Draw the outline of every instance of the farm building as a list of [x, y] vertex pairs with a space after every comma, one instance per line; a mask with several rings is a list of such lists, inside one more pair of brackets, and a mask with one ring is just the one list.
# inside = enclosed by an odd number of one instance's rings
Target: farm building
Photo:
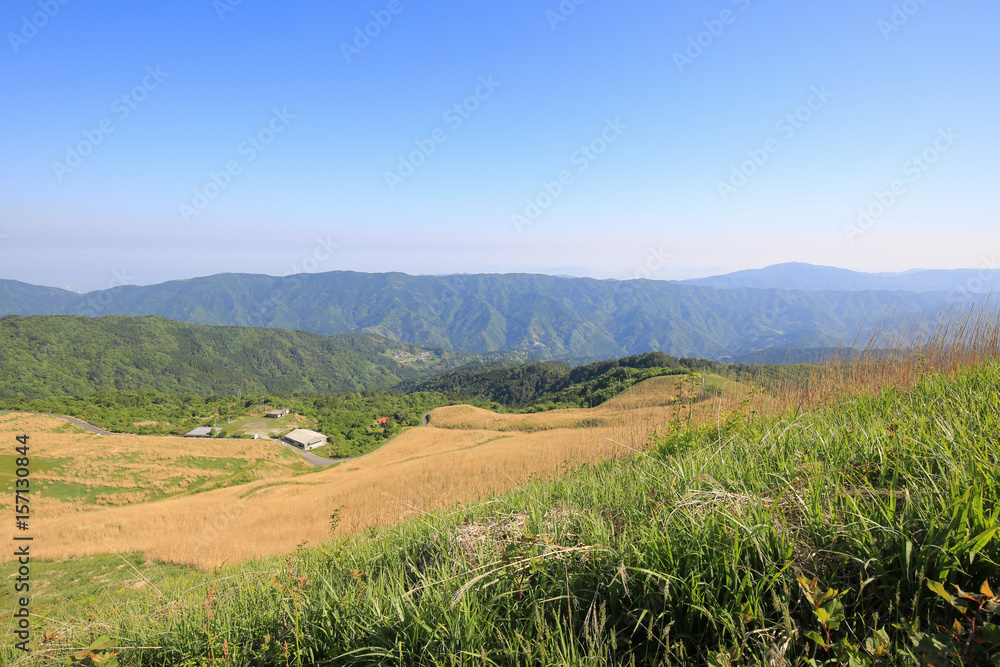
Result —
[[378, 417], [377, 420], [378, 425], [383, 426], [387, 425], [388, 419], [389, 418], [383, 417]]
[[265, 414], [265, 417], [270, 418], [278, 419], [289, 414], [290, 410], [286, 408], [279, 409], [275, 409], [270, 411]]
[[211, 427], [205, 426], [203, 427], [198, 427], [186, 433], [184, 437], [195, 438], [209, 438], [213, 436], [213, 434], [223, 430], [219, 427]]
[[327, 436], [307, 429], [295, 429], [289, 433], [284, 437], [284, 441], [292, 445], [307, 451], [311, 450], [326, 444], [327, 440]]

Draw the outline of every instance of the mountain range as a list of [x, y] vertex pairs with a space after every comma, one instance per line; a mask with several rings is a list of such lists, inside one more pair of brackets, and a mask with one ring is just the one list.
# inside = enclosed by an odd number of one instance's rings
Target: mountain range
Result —
[[[223, 274], [146, 286], [123, 286], [82, 294], [8, 280], [0, 281], [0, 315], [153, 315], [196, 324], [292, 329], [327, 335], [362, 333], [405, 343], [478, 354], [517, 349], [540, 359], [575, 358], [605, 359], [660, 350], [673, 356], [722, 359], [773, 348], [819, 348], [849, 344], [874, 324], [902, 314], [926, 315], [959, 301], [961, 281], [970, 281], [970, 272], [914, 272], [889, 278], [882, 274], [863, 274], [807, 265], [781, 265], [756, 272], [743, 272], [700, 281], [601, 280], [528, 274], [480, 274], [436, 276], [340, 271], [279, 277], [251, 274]], [[908, 291], [861, 289], [879, 284], [912, 288]]]
[[955, 295], [966, 294], [986, 294], [1000, 285], [1000, 262], [986, 261], [981, 269], [934, 270], [918, 269], [895, 273], [867, 273], [826, 266], [819, 266], [803, 263], [783, 263], [759, 269], [744, 270], [723, 275], [680, 281], [685, 284], [722, 289], [752, 288], [757, 289], [790, 289], [810, 291], [879, 291], [942, 292]]

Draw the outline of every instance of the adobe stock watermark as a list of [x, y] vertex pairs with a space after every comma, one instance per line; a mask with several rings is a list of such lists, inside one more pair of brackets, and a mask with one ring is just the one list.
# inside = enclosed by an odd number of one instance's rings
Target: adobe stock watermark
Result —
[[670, 261], [673, 257], [673, 254], [665, 251], [662, 244], [657, 247], [648, 247], [648, 254], [644, 262], [636, 266], [631, 273], [622, 279], [623, 281], [634, 280], [650, 280], [655, 272], [659, 271], [667, 267]]
[[7, 36], [15, 54], [32, 39], [58, 14], [63, 6], [69, 4], [70, 0], [40, 0], [38, 4], [40, 11], [34, 13], [30, 16], [23, 16], [20, 29], [17, 33], [9, 32]]
[[286, 279], [265, 299], [257, 300], [251, 308], [241, 325], [245, 326], [264, 327], [268, 326], [273, 319], [278, 306], [286, 301], [292, 293], [301, 287], [303, 281], [298, 276], [304, 273], [309, 274], [318, 272], [321, 266], [330, 261], [341, 246], [333, 240], [332, 235], [327, 234], [325, 238], [317, 237], [313, 250], [301, 259], [291, 264], [281, 277]]
[[162, 71], [158, 65], [156, 67], [146, 66], [146, 74], [139, 83], [130, 90], [115, 98], [110, 107], [113, 116], [104, 117], [93, 129], [85, 129], [81, 131], [84, 138], [73, 145], [67, 145], [64, 161], [53, 161], [52, 168], [58, 182], [62, 183], [65, 177], [82, 165], [84, 160], [92, 154], [117, 127], [116, 120], [122, 122], [157, 88], [169, 74]]
[[969, 278], [965, 282], [958, 285], [949, 293], [948, 300], [953, 304], [962, 301], [969, 305], [979, 303], [983, 295], [993, 292], [995, 286], [993, 282], [1000, 270], [1000, 260], [996, 255], [982, 258], [977, 274]]
[[631, 273], [616, 282], [613, 295], [600, 304], [597, 316], [601, 322], [606, 322], [615, 316], [620, 308], [621, 303], [633, 297], [637, 293], [633, 280], [650, 280], [656, 272], [667, 267], [673, 257], [672, 253], [666, 252], [662, 244], [657, 247], [650, 246], [645, 261], [634, 268]]
[[400, 14], [405, 8], [400, 0], [390, 0], [384, 9], [370, 11], [373, 20], [366, 23], [362, 26], [355, 26], [354, 39], [350, 42], [342, 41], [339, 46], [347, 62], [350, 63], [354, 57], [360, 55], [372, 42], [376, 38], [392, 23], [394, 17]]
[[775, 333], [778, 328], [779, 320], [792, 308], [800, 304], [795, 292], [783, 290], [776, 290], [774, 297], [770, 304], [744, 324], [739, 331], [740, 339], [732, 341], [727, 348], [730, 356], [735, 357], [744, 352], [752, 351], [747, 349], [747, 342], [751, 340], [759, 340]]
[[[674, 62], [680, 73], [684, 72], [686, 67], [690, 66], [698, 59], [723, 35], [727, 28], [737, 21], [739, 14], [730, 8], [721, 11], [717, 17], [703, 21], [702, 24], [705, 29], [688, 38], [686, 46], [683, 51], [675, 51], [672, 55]], [[751, 4], [751, 0], [732, 0], [733, 4], [742, 12], [746, 11]]]
[[576, 11], [579, 6], [585, 4], [586, 0], [562, 0], [555, 10], [547, 10], [545, 16], [550, 26], [553, 31], [557, 30], [560, 24], [568, 20]]
[[[417, 171], [438, 148], [448, 140], [448, 133], [444, 128], [438, 127], [431, 132], [427, 138], [414, 140], [416, 149], [407, 154], [398, 156], [398, 165], [395, 171], [385, 171], [384, 177], [389, 190], [393, 192]], [[442, 115], [442, 119], [452, 131], [458, 130], [480, 107], [482, 103], [489, 99], [501, 84], [490, 75], [478, 78], [478, 85], [472, 94], [447, 109]]]
[[210, 518], [206, 518], [199, 531], [191, 533], [189, 537], [196, 549], [207, 550], [217, 542], [244, 514], [248, 497], [245, 497], [241, 503], [233, 505], [227, 505], [224, 509], [220, 508], [211, 513]]
[[213, 7], [220, 21], [224, 21], [227, 14], [234, 12], [239, 5], [242, 4], [243, 0], [213, 0]]
[[815, 112], [819, 111], [834, 95], [823, 85], [811, 87], [810, 94], [803, 105], [786, 114], [774, 124], [774, 130], [780, 134], [780, 139], [773, 137], [766, 139], [760, 147], [749, 149], [747, 153], [748, 158], [738, 165], [733, 165], [728, 181], [717, 181], [716, 188], [723, 202], [728, 202], [729, 198], [745, 186], [749, 181], [780, 149], [782, 140], [788, 141], [811, 120]]
[[236, 153], [242, 159], [231, 159], [218, 171], [210, 171], [208, 179], [203, 186], [194, 188], [190, 203], [180, 203], [178, 212], [185, 223], [190, 223], [191, 218], [199, 215], [227, 188], [231, 185], [233, 178], [242, 173], [243, 167], [253, 162], [288, 126], [295, 117], [285, 107], [280, 110], [275, 108], [269, 121], [255, 133], [249, 135], [236, 147]]
[[427, 295], [429, 299], [422, 299], [416, 311], [408, 311], [404, 316], [401, 323], [404, 327], [403, 332], [409, 335], [410, 340], [405, 342], [428, 345], [447, 346], [447, 335], [442, 335], [440, 330], [446, 330], [443, 322], [446, 309], [460, 304], [460, 300], [473, 295], [472, 290], [468, 284], [464, 282], [460, 283], [461, 290], [445, 279], [438, 293], [431, 292]]
[[884, 41], [888, 42], [892, 34], [899, 31], [911, 20], [929, 0], [904, 0], [903, 2], [893, 5], [891, 14], [888, 19], [881, 19], [877, 22], [877, 26], [883, 37]]
[[84, 302], [80, 307], [77, 314], [88, 317], [98, 317], [105, 314], [113, 301], [113, 294], [109, 291], [116, 287], [135, 284], [135, 279], [127, 274], [127, 268], [113, 269], [111, 272], [112, 276], [107, 286], [104, 290], [97, 291], [96, 294], [89, 294]]
[[939, 309], [933, 317], [921, 317], [915, 328], [916, 332], [912, 337], [916, 342], [925, 344], [940, 337], [941, 333], [953, 328], [956, 317], [955, 308], [957, 308], [970, 315], [983, 312], [985, 307], [995, 313], [998, 304], [995, 280], [1000, 271], [1000, 258], [994, 254], [988, 257], [982, 257], [977, 272], [952, 288], [947, 294], [947, 306]]
[[311, 252], [298, 261], [291, 264], [288, 272], [283, 275], [287, 276], [304, 273], [314, 273], [318, 271], [320, 266], [331, 260], [335, 252], [341, 248], [340, 244], [334, 242], [332, 235], [327, 234], [326, 238], [320, 237], [316, 237], [316, 244]]
[[919, 181], [961, 137], [950, 128], [939, 129], [938, 134], [931, 144], [920, 153], [913, 156], [902, 165], [903, 178], [892, 181], [885, 190], [876, 190], [870, 203], [858, 209], [858, 216], [854, 224], [845, 225], [843, 229], [848, 239], [852, 243], [869, 231], [907, 192], [907, 181], [914, 183]]
[[589, 142], [578, 147], [569, 158], [571, 168], [560, 170], [551, 181], [543, 181], [539, 192], [532, 197], [526, 198], [523, 210], [512, 214], [511, 221], [518, 234], [522, 233], [525, 226], [532, 224], [575, 182], [576, 174], [582, 174], [619, 139], [628, 126], [617, 117], [613, 120], [606, 117], [603, 130]]

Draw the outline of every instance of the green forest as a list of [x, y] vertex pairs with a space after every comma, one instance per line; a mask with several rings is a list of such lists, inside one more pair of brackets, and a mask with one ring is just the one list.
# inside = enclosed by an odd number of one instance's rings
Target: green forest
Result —
[[877, 291], [842, 291], [793, 292], [770, 289], [715, 289], [667, 281], [618, 281], [522, 274], [488, 275], [414, 276], [397, 273], [369, 274], [345, 271], [282, 277], [241, 274], [229, 274], [83, 294], [0, 280], [0, 314], [33, 315], [156, 315], [194, 324], [250, 326], [305, 331], [329, 335], [369, 332], [413, 344], [479, 354], [522, 349], [547, 360], [574, 357], [605, 359], [658, 350], [674, 355], [727, 359], [771, 348], [814, 348], [839, 344], [869, 330], [870, 325], [894, 313], [928, 314], [948, 305], [947, 294]]
[[253, 328], [192, 325], [157, 317], [6, 316], [0, 319], [0, 397], [38, 397], [152, 390], [169, 394], [234, 395], [239, 393], [292, 392], [336, 393], [392, 386], [406, 379], [423, 378], [468, 361], [470, 357], [444, 350], [422, 348], [368, 335], [327, 336], [295, 331]]
[[482, 398], [516, 411], [533, 412], [559, 408], [597, 406], [639, 382], [653, 377], [688, 373], [698, 370], [722, 371], [726, 368], [724, 364], [699, 359], [675, 358], [659, 351], [621, 358], [595, 362], [574, 367], [560, 361], [531, 362], [517, 365], [472, 363], [422, 381], [407, 381], [400, 385], [419, 391], [437, 391], [468, 400]]

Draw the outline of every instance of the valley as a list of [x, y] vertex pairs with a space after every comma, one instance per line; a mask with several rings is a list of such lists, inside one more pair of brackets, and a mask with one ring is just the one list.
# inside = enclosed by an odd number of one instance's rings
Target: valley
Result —
[[[896, 629], [916, 609], [934, 624], [947, 619], [947, 610], [916, 593], [932, 585], [987, 588], [997, 555], [996, 379], [1000, 320], [986, 301], [981, 309], [907, 326], [907, 320], [877, 324], [868, 347], [769, 348], [770, 360], [812, 363], [737, 364], [651, 352], [609, 359], [543, 360], [512, 351], [484, 355], [418, 347], [366, 334], [328, 337], [292, 331], [184, 324], [157, 317], [12, 316], [0, 319], [6, 391], [0, 398], [0, 442], [30, 444], [30, 459], [0, 455], [0, 511], [11, 513], [26, 470], [31, 481], [30, 512], [20, 525], [31, 534], [32, 618], [47, 627], [30, 664], [44, 665], [46, 652], [89, 644], [90, 665], [114, 656], [129, 664], [165, 667], [193, 655], [215, 667], [217, 650], [229, 651], [234, 664], [324, 656], [335, 661], [362, 650], [404, 664], [446, 646], [477, 641], [492, 655], [515, 655], [546, 664], [565, 647], [592, 662], [660, 654], [661, 640], [633, 638], [635, 627], [687, 629], [669, 649], [680, 661], [709, 647], [718, 654], [751, 631], [813, 633], [816, 595], [832, 596], [867, 647], [891, 643], [898, 653], [928, 637], [924, 629]], [[329, 441], [306, 455], [278, 440], [294, 429], [319, 430]], [[972, 635], [987, 647], [994, 618], [988, 610]], [[690, 617], [692, 599], [722, 631], [707, 635], [705, 620]], [[954, 637], [938, 634], [934, 650], [957, 652]], [[595, 610], [580, 630], [573, 599]], [[912, 602], [885, 605], [891, 591], [904, 589]], [[4, 590], [0, 604], [12, 609], [24, 604]], [[10, 549], [0, 563], [20, 568], [19, 554]], [[854, 650], [853, 636], [839, 632], [842, 651]], [[794, 649], [804, 656], [816, 650], [799, 638]], [[746, 649], [765, 656], [770, 645], [750, 643]], [[43, 412], [83, 419], [90, 428]], [[871, 586], [875, 601], [852, 591]], [[551, 633], [574, 632], [570, 645]]]
[[[691, 388], [682, 375], [650, 379], [596, 408], [559, 410], [530, 414], [501, 414], [470, 406], [443, 407], [431, 411], [428, 425], [409, 429], [374, 453], [327, 468], [313, 468], [279, 443], [266, 440], [193, 439], [126, 435], [101, 436], [68, 430], [65, 421], [9, 414], [0, 424], [0, 439], [12, 440], [17, 433], [30, 433], [39, 491], [36, 501], [37, 557], [50, 561], [98, 554], [142, 552], [149, 559], [205, 569], [285, 553], [302, 544], [320, 544], [334, 535], [349, 535], [490, 496], [581, 465], [622, 457], [647, 448], [653, 435], [681, 421], [699, 423], [718, 417], [721, 406], [714, 396]], [[335, 530], [331, 531], [331, 515], [339, 517]], [[0, 482], [13, 484], [9, 473]]]

